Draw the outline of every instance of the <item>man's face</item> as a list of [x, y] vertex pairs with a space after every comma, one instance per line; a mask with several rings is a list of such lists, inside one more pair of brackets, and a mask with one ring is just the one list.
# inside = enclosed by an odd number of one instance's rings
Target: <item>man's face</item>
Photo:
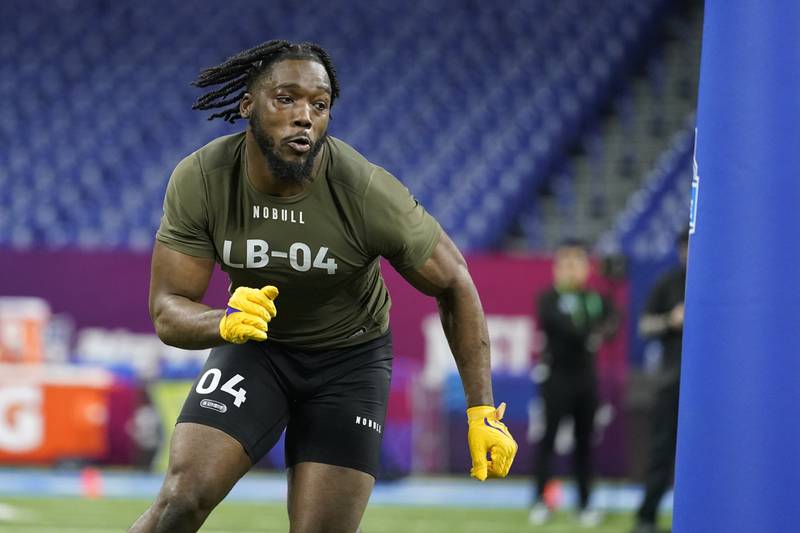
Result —
[[589, 276], [590, 268], [589, 260], [586, 252], [580, 247], [565, 247], [556, 251], [554, 266], [554, 277], [555, 283], [558, 287], [566, 289], [579, 289], [585, 286]]
[[331, 100], [330, 80], [323, 66], [316, 61], [301, 59], [286, 59], [273, 65], [258, 79], [250, 97], [245, 96], [241, 108], [243, 115], [249, 117], [251, 132], [266, 160], [268, 168], [274, 177], [284, 182], [297, 183], [310, 179], [316, 156], [322, 147], [327, 130]]

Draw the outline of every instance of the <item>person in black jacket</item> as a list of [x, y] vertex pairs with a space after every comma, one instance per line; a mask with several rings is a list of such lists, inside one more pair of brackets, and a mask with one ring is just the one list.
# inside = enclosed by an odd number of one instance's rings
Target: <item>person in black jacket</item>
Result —
[[580, 241], [565, 241], [556, 250], [554, 264], [554, 286], [539, 295], [537, 305], [539, 326], [546, 339], [541, 361], [536, 370], [544, 406], [546, 429], [539, 446], [536, 467], [537, 500], [528, 518], [532, 524], [540, 524], [549, 520], [551, 513], [543, 498], [544, 489], [551, 476], [550, 464], [557, 432], [562, 419], [569, 417], [573, 419], [575, 441], [574, 464], [579, 493], [579, 518], [582, 525], [592, 527], [601, 521], [599, 513], [589, 508], [591, 477], [591, 451], [595, 412], [597, 405], [597, 379], [595, 367], [595, 354], [601, 343], [616, 330], [616, 317], [609, 300], [586, 286], [590, 271], [590, 260], [585, 246]]
[[644, 480], [645, 494], [637, 513], [637, 524], [633, 533], [657, 533], [656, 518], [659, 503], [670, 486], [673, 474], [676, 448], [680, 370], [684, 316], [684, 298], [688, 252], [688, 231], [684, 231], [677, 240], [677, 245], [680, 265], [662, 276], [650, 292], [644, 312], [639, 322], [639, 332], [644, 337], [659, 339], [662, 345], [662, 364], [656, 380], [655, 403], [653, 411], [648, 464]]

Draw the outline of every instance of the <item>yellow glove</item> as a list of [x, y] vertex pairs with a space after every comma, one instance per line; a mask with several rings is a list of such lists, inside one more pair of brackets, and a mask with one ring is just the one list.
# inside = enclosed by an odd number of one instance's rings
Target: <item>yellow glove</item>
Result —
[[226, 313], [221, 320], [219, 326], [220, 335], [226, 341], [237, 344], [241, 344], [251, 340], [262, 341], [267, 339], [268, 322], [276, 316], [276, 308], [273, 301], [278, 295], [278, 288], [269, 285], [258, 289], [243, 287], [237, 288], [228, 301]]
[[[500, 421], [504, 415], [506, 404], [502, 402], [496, 410], [493, 406], [477, 406], [467, 409], [469, 429], [468, 434], [468, 440], [472, 461], [471, 476], [483, 482], [487, 477], [492, 478], [505, 477], [508, 473], [517, 451], [518, 447], [505, 424]], [[491, 457], [487, 462], [487, 452]]]

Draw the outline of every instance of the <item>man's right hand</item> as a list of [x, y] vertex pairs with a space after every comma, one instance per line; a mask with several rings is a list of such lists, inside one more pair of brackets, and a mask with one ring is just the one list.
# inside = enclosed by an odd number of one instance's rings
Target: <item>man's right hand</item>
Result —
[[672, 309], [668, 316], [668, 323], [669, 327], [675, 330], [679, 330], [683, 328], [684, 320], [684, 303], [679, 303]]
[[276, 316], [276, 308], [274, 302], [279, 293], [276, 287], [269, 285], [258, 289], [243, 287], [237, 288], [228, 301], [227, 309], [219, 325], [220, 334], [223, 339], [234, 344], [241, 344], [251, 340], [261, 341], [266, 340], [269, 321]]
[[[472, 460], [470, 475], [480, 481], [484, 481], [489, 477], [501, 478], [506, 477], [517, 452], [518, 446], [505, 424], [501, 422], [505, 412], [506, 404], [502, 403], [498, 408], [483, 405], [467, 408], [468, 424], [468, 443]], [[487, 461], [487, 452], [492, 459]]]

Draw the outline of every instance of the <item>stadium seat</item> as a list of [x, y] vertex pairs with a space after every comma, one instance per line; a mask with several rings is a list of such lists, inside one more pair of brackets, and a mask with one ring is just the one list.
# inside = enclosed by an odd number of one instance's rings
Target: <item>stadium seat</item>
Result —
[[[250, 15], [237, 19], [232, 32], [230, 6], [224, 3], [144, 0], [135, 3], [94, 1], [82, 2], [3, 2], [0, 18], [15, 21], [0, 38], [0, 99], [13, 103], [0, 117], [0, 134], [7, 149], [0, 152], [0, 246], [27, 246], [148, 249], [158, 223], [161, 203], [169, 173], [181, 158], [217, 136], [239, 130], [220, 121], [207, 122], [189, 108], [199, 92], [188, 85], [200, 70], [244, 48], [271, 38], [317, 41], [330, 50], [341, 76], [342, 96], [333, 111], [332, 132], [402, 179], [466, 250], [497, 247], [514, 219], [530, 204], [529, 198], [613, 93], [665, 5], [666, 0], [612, 0], [600, 2], [534, 0], [510, 5], [471, 0], [457, 5], [441, 0], [414, 5], [382, 0], [358, 3], [360, 10], [342, 1], [311, 0], [299, 13], [285, 4], [249, 3]], [[38, 203], [51, 209], [28, 212], [34, 192]], [[572, 193], [563, 189], [565, 209]]]

